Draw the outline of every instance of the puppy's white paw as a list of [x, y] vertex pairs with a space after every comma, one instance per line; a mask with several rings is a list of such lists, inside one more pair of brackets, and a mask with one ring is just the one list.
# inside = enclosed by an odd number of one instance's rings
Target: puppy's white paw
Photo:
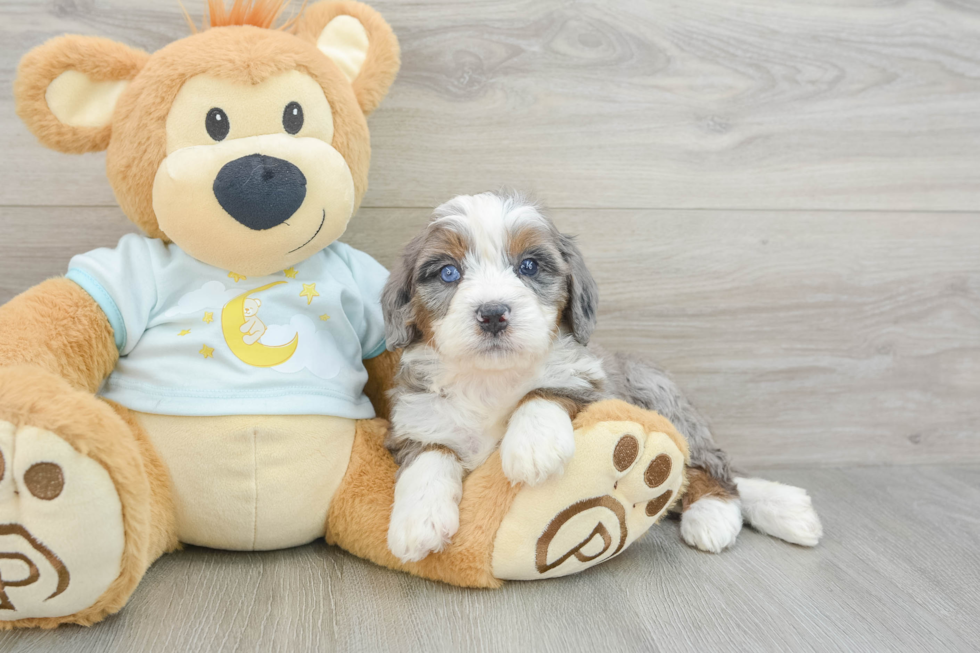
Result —
[[501, 443], [500, 452], [503, 472], [513, 484], [537, 485], [553, 475], [560, 474], [575, 452], [574, 430], [567, 412], [557, 404], [543, 399], [535, 399], [522, 404], [511, 417], [506, 434]]
[[680, 529], [682, 538], [687, 544], [703, 551], [718, 553], [734, 543], [742, 527], [742, 515], [739, 500], [725, 500], [708, 497], [695, 501], [681, 516], [681, 525]]
[[449, 544], [459, 525], [459, 511], [456, 502], [442, 500], [426, 502], [422, 501], [409, 505], [400, 505], [396, 502], [388, 532], [388, 545], [393, 554], [403, 562], [413, 562], [421, 560], [431, 553], [441, 551]]
[[745, 517], [754, 528], [766, 534], [803, 546], [816, 546], [823, 534], [821, 522], [812, 505], [811, 499], [804, 489], [758, 478], [736, 478], [735, 481], [742, 500]]
[[459, 511], [458, 504], [462, 495], [462, 468], [458, 460], [447, 454], [433, 451], [421, 454], [403, 470], [396, 483], [394, 503], [388, 533], [388, 545], [393, 554], [403, 562], [413, 562], [421, 560], [431, 553], [441, 551], [449, 543], [459, 527]]

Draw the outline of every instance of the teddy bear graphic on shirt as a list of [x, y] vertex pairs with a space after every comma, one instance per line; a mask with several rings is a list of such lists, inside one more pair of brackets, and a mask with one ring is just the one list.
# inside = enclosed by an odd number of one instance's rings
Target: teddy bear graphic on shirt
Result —
[[253, 345], [263, 336], [266, 331], [266, 326], [257, 315], [258, 310], [261, 305], [261, 300], [249, 297], [245, 299], [243, 305], [244, 315], [246, 319], [245, 323], [239, 328], [244, 335], [242, 339], [246, 345]]

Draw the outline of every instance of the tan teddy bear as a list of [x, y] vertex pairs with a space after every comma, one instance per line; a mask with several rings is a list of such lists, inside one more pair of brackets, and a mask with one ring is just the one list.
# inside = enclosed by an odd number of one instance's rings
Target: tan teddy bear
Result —
[[72, 259], [67, 277], [45, 281], [0, 307], [0, 538], [0, 627], [91, 624], [122, 608], [152, 561], [184, 542], [242, 551], [303, 545], [320, 537], [382, 565], [463, 586], [496, 587], [505, 579], [545, 578], [578, 572], [620, 553], [661, 517], [683, 487], [686, 445], [668, 421], [618, 401], [595, 404], [576, 418], [576, 454], [563, 476], [532, 488], [510, 485], [496, 455], [466, 478], [458, 532], [451, 546], [416, 563], [401, 564], [385, 546], [396, 468], [385, 447], [387, 396], [399, 354], [385, 351], [378, 295], [387, 273], [367, 255], [337, 242], [366, 192], [370, 153], [366, 116], [379, 105], [400, 66], [397, 41], [380, 14], [357, 2], [319, 2], [284, 29], [273, 29], [279, 2], [237, 2], [229, 12], [214, 2], [210, 27], [150, 55], [104, 38], [57, 37], [24, 56], [16, 79], [17, 112], [42, 143], [61, 152], [107, 151], [107, 174], [124, 213], [146, 233]]

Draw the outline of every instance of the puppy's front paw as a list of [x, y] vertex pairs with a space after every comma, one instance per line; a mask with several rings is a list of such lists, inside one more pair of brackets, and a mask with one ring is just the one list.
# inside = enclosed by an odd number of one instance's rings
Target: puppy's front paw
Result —
[[431, 553], [440, 551], [449, 544], [459, 525], [459, 514], [458, 505], [452, 501], [424, 501], [408, 504], [396, 502], [389, 527], [388, 536], [388, 545], [393, 554], [403, 562], [415, 562], [421, 560]]
[[388, 545], [391, 552], [403, 562], [416, 562], [426, 557], [429, 553], [441, 551], [451, 540], [459, 526], [459, 511], [458, 504], [462, 495], [462, 467], [455, 457], [437, 451], [424, 452], [402, 470], [395, 487], [395, 496], [388, 534]]
[[572, 423], [566, 411], [555, 403], [540, 398], [525, 403], [516, 410], [511, 419], [500, 449], [503, 472], [513, 484], [537, 485], [549, 477], [562, 472], [566, 463], [573, 457], [575, 449]]

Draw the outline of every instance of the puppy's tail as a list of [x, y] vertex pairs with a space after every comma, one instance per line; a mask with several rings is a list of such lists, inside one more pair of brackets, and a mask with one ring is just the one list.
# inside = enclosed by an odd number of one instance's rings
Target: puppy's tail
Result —
[[812, 505], [811, 498], [804, 489], [759, 478], [736, 477], [735, 481], [741, 501], [741, 509], [743, 517], [752, 527], [761, 532], [794, 544], [811, 547], [818, 543], [823, 534], [821, 522]]

